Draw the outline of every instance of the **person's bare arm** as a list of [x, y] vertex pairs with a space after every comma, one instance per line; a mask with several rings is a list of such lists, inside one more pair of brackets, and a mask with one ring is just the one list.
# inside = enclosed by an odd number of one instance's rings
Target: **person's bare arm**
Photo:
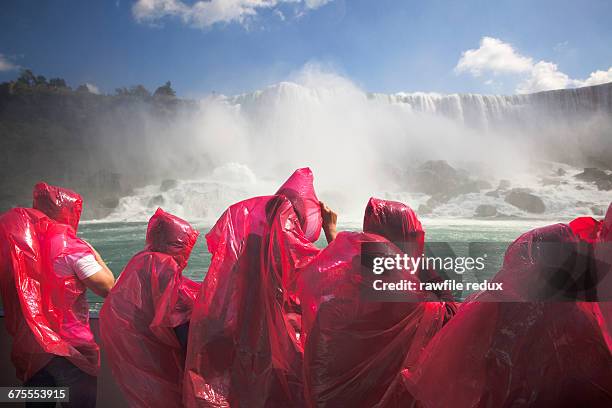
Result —
[[336, 228], [337, 220], [337, 214], [326, 205], [322, 202], [320, 202], [321, 211], [323, 222], [322, 228], [323, 228], [328, 244], [332, 242], [336, 238], [337, 232]]
[[114, 275], [96, 250], [90, 245], [96, 260], [100, 265], [102, 269], [89, 277], [82, 280], [85, 285], [95, 293], [103, 298], [107, 297], [114, 285], [115, 281]]

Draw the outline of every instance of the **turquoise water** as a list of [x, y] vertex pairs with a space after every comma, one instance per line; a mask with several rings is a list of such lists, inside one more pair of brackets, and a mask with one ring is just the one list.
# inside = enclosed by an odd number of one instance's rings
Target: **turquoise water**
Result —
[[[506, 247], [522, 233], [532, 228], [543, 225], [543, 221], [517, 220], [492, 221], [458, 220], [430, 220], [425, 219], [424, 224], [427, 232], [426, 236], [428, 242], [453, 242], [457, 243], [476, 242], [490, 242], [495, 250], [488, 253], [488, 276], [492, 276], [501, 264]], [[132, 223], [97, 223], [82, 223], [79, 230], [79, 235], [93, 245], [99, 252], [113, 273], [118, 276], [132, 256], [143, 249], [145, 243], [146, 223], [142, 222]], [[206, 248], [204, 236], [211, 226], [194, 223], [201, 233], [184, 274], [194, 280], [202, 281], [209, 265], [211, 257]], [[89, 291], [89, 298], [93, 310], [99, 310], [101, 299]], [[358, 230], [360, 225], [354, 224], [339, 225], [339, 230]], [[323, 248], [326, 244], [322, 233], [320, 238], [316, 245]], [[458, 256], [462, 250], [459, 245]]]

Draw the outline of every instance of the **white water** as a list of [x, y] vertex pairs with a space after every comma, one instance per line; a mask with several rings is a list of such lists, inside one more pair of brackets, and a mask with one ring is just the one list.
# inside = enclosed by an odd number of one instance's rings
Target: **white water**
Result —
[[[175, 141], [182, 149], [206, 160], [210, 168], [180, 179], [176, 187], [162, 192], [159, 185], [146, 186], [121, 199], [119, 206], [105, 221], [144, 221], [159, 207], [188, 219], [214, 221], [230, 203], [256, 195], [271, 194], [294, 169], [307, 166], [313, 169], [317, 191], [321, 198], [339, 211], [345, 222], [359, 222], [368, 197], [373, 196], [403, 201], [415, 208], [427, 201], [428, 196], [411, 192], [402, 187], [402, 178], [409, 169], [427, 160], [444, 159], [457, 168], [467, 169], [472, 176], [489, 181], [495, 188], [501, 179], [509, 179], [513, 187], [529, 188], [544, 201], [548, 211], [537, 218], [560, 219], [593, 214], [592, 208], [606, 208], [612, 199], [612, 192], [598, 191], [594, 185], [576, 180], [573, 176], [581, 171], [582, 157], [610, 150], [609, 136], [612, 128], [612, 84], [595, 87], [516, 96], [450, 95], [416, 93], [368, 94], [345, 78], [306, 68], [290, 82], [283, 82], [259, 91], [230, 97], [212, 96], [202, 99], [196, 113], [183, 117], [173, 128], [183, 139]], [[478, 204], [493, 204], [504, 215], [520, 217], [533, 216], [483, 192], [458, 196], [436, 209], [430, 217], [472, 217]], [[542, 185], [543, 178], [553, 179], [558, 185]], [[572, 165], [557, 163], [569, 157], [577, 162]], [[559, 167], [567, 171], [566, 176], [555, 175]], [[176, 156], [174, 162], [181, 161], [183, 156]]]
[[[188, 180], [179, 181], [177, 186], [166, 191], [162, 191], [159, 185], [152, 185], [137, 189], [134, 195], [123, 198], [115, 211], [102, 221], [145, 221], [160, 207], [183, 218], [211, 225], [229, 205], [250, 197], [274, 193], [283, 180], [256, 180], [252, 178], [239, 180], [234, 173], [231, 182], [214, 179]], [[559, 181], [559, 185], [542, 186], [539, 179], [534, 178], [531, 183], [523, 182], [520, 186], [529, 188], [543, 200], [547, 209], [546, 214], [538, 214], [537, 218], [547, 220], [570, 220], [577, 216], [594, 216], [593, 207], [604, 211], [612, 200], [612, 192], [598, 191], [594, 185], [574, 179], [573, 174], [577, 174], [579, 170], [566, 165], [558, 165], [550, 167], [566, 169], [567, 174], [563, 176], [550, 176], [554, 180]], [[437, 218], [473, 218], [477, 205], [488, 204], [496, 206], [498, 211], [506, 216], [532, 219], [534, 215], [521, 210], [505, 202], [503, 197], [486, 196], [486, 191], [461, 195], [434, 209], [433, 213], [427, 216], [434, 225]], [[327, 201], [340, 212], [341, 222], [351, 225], [360, 225], [366, 201], [362, 200], [354, 206], [348, 206], [336, 197], [320, 194], [321, 198]], [[404, 202], [416, 209], [428, 199], [428, 195], [408, 192], [379, 191], [371, 194], [375, 196]], [[229, 167], [238, 166], [231, 163]]]

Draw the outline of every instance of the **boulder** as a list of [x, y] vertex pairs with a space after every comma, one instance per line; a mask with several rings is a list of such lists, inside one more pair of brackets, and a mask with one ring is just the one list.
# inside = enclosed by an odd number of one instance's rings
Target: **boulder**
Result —
[[590, 167], [592, 168], [584, 168], [583, 172], [575, 175], [574, 177], [579, 180], [590, 182], [595, 184], [599, 190], [608, 191], [612, 190], [612, 174], [609, 174], [603, 170], [596, 168]]
[[612, 190], [612, 179], [608, 180], [602, 180], [595, 182], [596, 186], [597, 186], [598, 190], [604, 191], [608, 191]]
[[561, 181], [557, 179], [551, 178], [543, 178], [542, 180], [541, 178], [541, 183], [543, 186], [547, 186], [551, 185], [555, 186], [560, 185]]
[[467, 172], [460, 169], [456, 169], [451, 166], [444, 160], [438, 160], [434, 161], [428, 161], [416, 168], [410, 171], [407, 176], [407, 186], [411, 191], [418, 192], [430, 195], [435, 200], [436, 204], [444, 203], [455, 197], [463, 194], [476, 193], [482, 190], [493, 188], [487, 181], [470, 178]]
[[602, 206], [591, 206], [590, 208], [594, 216], [604, 216], [606, 209], [606, 207]]
[[431, 195], [448, 193], [453, 190], [467, 178], [443, 160], [437, 160], [435, 161], [427, 161], [415, 169], [410, 173], [408, 183], [414, 191]]
[[161, 192], [165, 192], [176, 187], [178, 184], [177, 180], [171, 179], [167, 179], [163, 180], [160, 186], [160, 190]]
[[546, 208], [544, 203], [541, 198], [533, 194], [526, 189], [516, 188], [509, 191], [509, 192], [505, 197], [505, 201], [510, 204], [524, 211], [531, 213], [540, 214], [545, 212]]
[[503, 179], [499, 181], [499, 184], [497, 188], [499, 190], [506, 190], [510, 189], [511, 185], [511, 183], [510, 181], [506, 179]]
[[153, 196], [148, 202], [148, 206], [151, 207], [160, 206], [164, 205], [165, 201], [162, 195], [155, 195], [157, 196]]
[[417, 212], [419, 216], [426, 215], [428, 215], [432, 213], [432, 208], [426, 204], [421, 204], [418, 208]]
[[497, 215], [498, 215], [498, 213], [497, 209], [494, 205], [486, 204], [481, 204], [476, 208], [474, 216], [477, 217], [493, 217]]

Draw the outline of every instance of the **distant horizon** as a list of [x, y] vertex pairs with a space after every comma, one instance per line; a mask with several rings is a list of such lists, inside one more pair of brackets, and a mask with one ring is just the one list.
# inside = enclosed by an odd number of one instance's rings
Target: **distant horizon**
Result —
[[600, 84], [612, 81], [612, 29], [608, 20], [612, 12], [612, 3], [601, 0], [584, 3], [566, 0], [487, 2], [472, 0], [460, 3], [439, 1], [416, 2], [351, 0], [236, 0], [229, 3], [222, 0], [142, 0], [37, 2], [33, 0], [7, 0], [0, 7], [0, 82], [15, 78], [24, 66], [41, 75], [63, 78], [73, 86], [87, 83], [93, 89], [109, 94], [121, 86], [141, 84], [151, 90], [169, 80], [180, 97], [195, 99], [214, 93], [234, 95], [262, 88], [286, 80], [309, 64], [316, 64], [349, 80], [361, 89], [374, 93], [391, 93], [416, 91], [453, 94], [509, 95]]
[[[431, 96], [439, 96], [443, 97], [456, 95], [460, 96], [465, 95], [498, 96], [514, 96], [529, 95], [550, 92], [574, 90], [584, 88], [595, 87], [612, 84], [612, 78], [608, 82], [579, 86], [571, 88], [563, 88], [543, 90], [525, 93], [488, 93], [466, 92], [455, 92], [445, 93], [433, 91], [419, 90], [400, 90], [388, 92], [383, 92], [371, 91], [359, 88], [363, 92], [368, 95], [399, 95], [403, 94], [410, 95], [415, 95], [419, 94]], [[206, 98], [214, 95], [228, 97], [236, 97], [242, 95], [247, 95], [270, 88], [277, 86], [283, 83], [288, 83], [295, 84], [299, 86], [306, 86], [290, 79], [287, 79], [268, 84], [256, 89], [249, 89], [232, 93], [223, 93], [214, 91], [198, 96], [185, 96], [177, 93], [177, 98], [185, 100], [197, 100]], [[120, 85], [115, 89], [109, 92], [103, 92], [97, 89], [89, 91], [92, 95], [110, 96], [117, 95], [117, 89], [127, 89], [139, 86], [144, 86], [151, 94], [158, 88], [169, 82], [173, 85], [173, 81], [169, 79], [152, 88], [148, 88], [140, 83], [130, 84], [124, 84]], [[80, 86], [92, 86], [88, 83], [82, 83], [76, 84], [67, 82], [67, 85], [74, 91]], [[23, 70], [29, 70], [35, 75], [42, 75], [49, 79], [53, 77], [47, 77], [42, 73], [35, 72], [27, 67], [22, 67]], [[19, 72], [14, 77], [4, 80], [5, 83], [15, 81], [19, 78]], [[56, 78], [65, 79], [61, 75]], [[341, 77], [344, 78], [350, 81], [350, 78]]]

